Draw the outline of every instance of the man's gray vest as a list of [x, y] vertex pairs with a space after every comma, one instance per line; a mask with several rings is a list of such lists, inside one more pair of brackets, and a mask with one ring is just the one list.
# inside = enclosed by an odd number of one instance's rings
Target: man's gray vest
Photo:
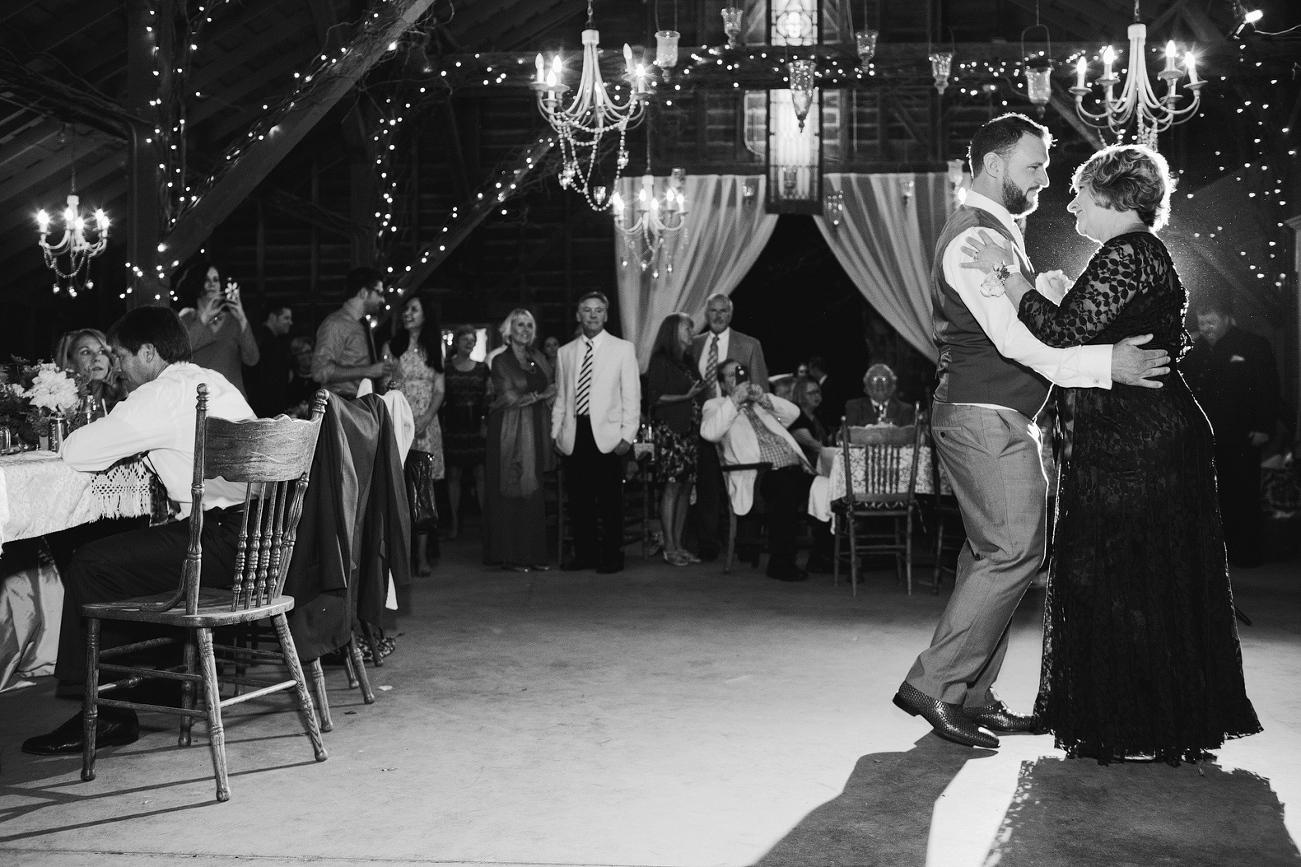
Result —
[[[946, 223], [936, 247], [931, 274], [934, 340], [939, 350], [935, 401], [947, 403], [982, 403], [1010, 407], [1032, 419], [1045, 402], [1050, 388], [1049, 381], [1029, 368], [1002, 356], [954, 289], [946, 282], [943, 266], [944, 253], [950, 243], [964, 231], [979, 226], [1014, 243], [1010, 234], [995, 216], [980, 208], [959, 206]], [[1022, 274], [1033, 285], [1035, 275], [1022, 266]]]

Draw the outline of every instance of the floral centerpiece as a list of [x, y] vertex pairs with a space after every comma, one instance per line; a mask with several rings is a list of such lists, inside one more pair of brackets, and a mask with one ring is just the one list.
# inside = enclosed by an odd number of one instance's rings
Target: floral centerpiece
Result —
[[53, 363], [47, 362], [33, 365], [22, 359], [15, 359], [12, 363], [0, 369], [0, 425], [14, 431], [20, 439], [32, 445], [36, 444], [40, 425], [51, 416], [71, 414], [76, 409], [81, 399], [81, 389], [77, 381]]

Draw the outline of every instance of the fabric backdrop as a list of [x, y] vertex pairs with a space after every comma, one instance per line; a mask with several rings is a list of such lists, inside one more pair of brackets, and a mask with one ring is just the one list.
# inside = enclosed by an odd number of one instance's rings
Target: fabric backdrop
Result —
[[815, 222], [837, 259], [864, 297], [904, 339], [932, 362], [938, 358], [932, 335], [930, 287], [930, 271], [935, 243], [954, 205], [946, 173], [856, 174], [831, 173], [824, 175], [824, 194], [839, 190], [843, 197], [842, 220], [837, 228], [826, 216], [814, 216]]
[[[624, 338], [634, 342], [640, 367], [645, 368], [660, 324], [669, 313], [683, 310], [700, 322], [707, 297], [718, 292], [730, 294], [754, 263], [776, 227], [777, 217], [766, 213], [764, 207], [766, 179], [762, 176], [722, 175], [687, 175], [684, 190], [688, 212], [684, 229], [669, 236], [646, 267], [617, 230], [615, 236], [619, 307]], [[622, 177], [617, 188], [625, 203], [635, 202], [641, 179]]]

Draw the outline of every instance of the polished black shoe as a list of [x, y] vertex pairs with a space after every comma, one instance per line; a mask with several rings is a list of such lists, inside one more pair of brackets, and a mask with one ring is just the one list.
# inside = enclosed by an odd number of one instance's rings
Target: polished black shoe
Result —
[[[24, 753], [41, 756], [81, 754], [84, 748], [84, 730], [82, 716], [79, 712], [49, 734], [29, 738], [20, 747]], [[120, 716], [106, 717], [101, 710], [96, 729], [96, 747], [120, 746], [133, 743], [139, 739], [138, 719], [134, 711], [127, 711]]]
[[943, 702], [926, 695], [905, 682], [893, 698], [893, 703], [902, 710], [914, 716], [920, 715], [931, 724], [936, 735], [947, 740], [967, 746], [995, 749], [1000, 745], [997, 738], [979, 728], [964, 715], [961, 706]]
[[586, 559], [576, 557], [562, 563], [560, 567], [561, 571], [579, 571], [596, 568], [596, 562]]
[[995, 699], [993, 704], [977, 707], [962, 707], [962, 713], [973, 723], [994, 732], [1033, 732], [1037, 730], [1034, 716], [1016, 714], [1009, 710], [1001, 700]]

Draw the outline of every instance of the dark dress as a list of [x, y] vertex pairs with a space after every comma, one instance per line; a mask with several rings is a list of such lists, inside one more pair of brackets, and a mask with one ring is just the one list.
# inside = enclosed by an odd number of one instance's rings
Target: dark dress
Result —
[[679, 362], [662, 353], [653, 355], [648, 365], [645, 378], [646, 397], [649, 405], [657, 457], [656, 476], [659, 481], [691, 485], [696, 481], [698, 443], [701, 414], [700, 403], [695, 399], [662, 404], [657, 401], [664, 395], [681, 395], [687, 393], [700, 377], [689, 356]]
[[[1178, 369], [1177, 362], [1159, 390], [1115, 384], [1111, 389], [1058, 389], [1057, 406], [1065, 432], [1045, 620], [1043, 666], [1035, 713], [1069, 755], [1094, 757], [1103, 763], [1131, 758], [1153, 758], [1172, 764], [1195, 759], [1229, 739], [1262, 730], [1246, 692], [1216, 491], [1211, 430]], [[1034, 291], [1022, 299], [1020, 318], [1040, 340], [1055, 347], [1113, 343], [1130, 335], [1154, 333], [1148, 348], [1163, 348], [1178, 360], [1189, 344], [1183, 328], [1187, 296], [1164, 244], [1151, 233], [1122, 234], [1101, 246], [1059, 308]]]
[[555, 464], [550, 437], [550, 404], [544, 400], [521, 406], [517, 403], [531, 392], [544, 392], [551, 383], [551, 372], [544, 356], [533, 351], [523, 367], [511, 349], [493, 359], [492, 372], [495, 399], [489, 415], [485, 472], [485, 516], [483, 535], [485, 563], [529, 566], [546, 564], [549, 560], [543, 474]]
[[446, 466], [469, 469], [485, 463], [485, 441], [480, 429], [487, 410], [487, 385], [490, 375], [487, 365], [477, 361], [469, 371], [460, 371], [453, 360], [449, 360], [444, 374], [445, 394], [443, 409], [443, 448]]

